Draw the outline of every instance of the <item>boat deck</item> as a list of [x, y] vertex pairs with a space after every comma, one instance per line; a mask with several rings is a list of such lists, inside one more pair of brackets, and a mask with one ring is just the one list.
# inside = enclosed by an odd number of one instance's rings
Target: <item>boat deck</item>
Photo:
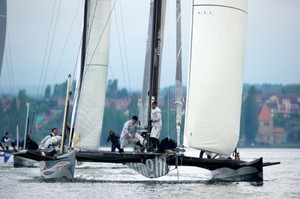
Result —
[[[260, 168], [264, 166], [269, 166], [281, 163], [279, 162], [269, 162], [263, 163], [262, 157], [250, 162], [240, 160], [224, 159], [213, 159], [201, 158], [186, 156], [183, 154], [178, 154], [174, 152], [160, 153], [150, 153], [124, 152], [122, 153], [106, 151], [77, 151], [76, 160], [80, 162], [91, 162], [114, 163], [119, 163], [123, 164], [128, 163], [145, 163], [147, 159], [153, 159], [157, 158], [160, 159], [164, 159], [168, 165], [181, 166], [193, 166], [200, 167], [205, 169], [212, 170], [225, 167], [233, 169], [237, 169], [241, 167], [245, 167], [251, 165], [258, 165], [255, 167]], [[15, 155], [39, 161], [64, 159], [59, 154], [53, 157], [46, 156], [39, 152], [30, 150], [26, 150], [13, 153]]]

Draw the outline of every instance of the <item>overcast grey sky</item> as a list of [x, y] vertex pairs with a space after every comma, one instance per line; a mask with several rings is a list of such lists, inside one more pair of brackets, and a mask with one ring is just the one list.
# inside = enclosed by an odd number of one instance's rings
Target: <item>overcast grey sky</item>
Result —
[[[8, 0], [8, 12], [6, 44], [0, 83], [1, 90], [9, 87], [19, 88], [19, 86], [60, 83], [64, 81], [69, 73], [73, 75], [80, 43], [82, 19], [83, 0], [25, 0]], [[248, 0], [248, 7], [247, 40], [244, 83], [279, 83], [283, 84], [300, 83], [300, 0]], [[149, 0], [118, 0], [115, 7], [117, 12], [113, 13], [111, 34], [111, 47], [108, 79], [116, 78], [119, 80], [119, 87], [124, 87], [132, 90], [141, 89], [143, 74], [149, 10]], [[167, 8], [161, 82], [161, 88], [175, 83], [175, 1], [169, 1]], [[183, 84], [186, 84], [186, 79], [188, 59], [190, 20], [191, 0], [182, 0], [183, 72]], [[54, 11], [51, 29], [49, 28], [53, 9]], [[50, 29], [50, 34], [47, 47], [47, 40]], [[72, 20], [74, 22], [71, 30]]]

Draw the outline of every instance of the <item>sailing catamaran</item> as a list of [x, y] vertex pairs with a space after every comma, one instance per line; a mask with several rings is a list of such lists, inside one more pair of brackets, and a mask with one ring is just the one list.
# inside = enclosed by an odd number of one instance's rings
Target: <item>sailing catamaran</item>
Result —
[[[239, 128], [242, 94], [242, 83], [245, 43], [247, 8], [246, 0], [234, 0], [230, 1], [220, 0], [211, 1], [205, 0], [193, 0], [189, 72], [184, 141], [184, 146], [217, 154], [221, 156], [230, 156], [236, 147], [239, 137]], [[213, 179], [236, 181], [250, 181], [263, 182], [263, 167], [278, 164], [280, 162], [264, 163], [262, 158], [248, 162], [237, 159], [207, 158], [194, 157], [185, 155], [183, 150], [175, 150], [162, 153], [137, 153], [127, 152], [122, 154], [105, 151], [98, 151], [103, 114], [106, 79], [109, 29], [110, 1], [87, 0], [85, 6], [85, 22], [82, 47], [82, 67], [79, 87], [80, 93], [77, 101], [74, 131], [72, 142], [72, 147], [77, 149], [55, 157], [47, 157], [33, 151], [26, 151], [15, 153], [16, 155], [44, 162], [41, 175], [45, 178], [58, 178], [65, 177], [71, 180], [74, 176], [75, 161], [117, 163], [126, 164], [148, 178], [155, 178], [169, 174], [170, 166], [191, 166], [203, 168], [212, 171]], [[165, 2], [164, 0], [151, 0], [151, 7], [151, 45], [149, 78], [148, 115], [149, 115], [151, 101], [156, 100], [159, 88], [160, 70], [160, 53], [162, 49], [162, 31], [161, 27]], [[54, 167], [49, 167], [51, 162]]]
[[64, 153], [64, 144], [66, 133], [66, 124], [68, 112], [68, 103], [70, 95], [70, 75], [68, 78], [68, 83], [66, 97], [66, 107], [64, 113], [64, 119], [62, 131], [62, 138], [61, 151], [63, 155], [60, 155], [55, 158], [40, 155], [35, 153], [29, 158], [41, 161], [41, 174], [44, 179], [56, 179], [61, 178], [74, 179], [75, 162], [77, 150], [90, 150], [97, 151], [99, 147], [100, 133], [101, 133], [106, 89], [108, 61], [110, 26], [111, 4], [111, 0], [86, 0], [84, 4], [84, 20], [81, 50], [81, 61], [78, 82], [75, 94], [75, 102], [74, 109], [72, 114], [71, 133], [68, 139], [70, 139], [69, 146], [72, 148]]
[[[27, 109], [26, 118], [25, 129], [24, 133], [23, 146], [20, 146], [24, 149], [36, 150], [38, 148], [38, 144], [30, 138], [29, 129], [29, 113], [30, 103], [28, 102], [26, 103]], [[34, 160], [17, 156], [14, 156], [14, 167], [38, 167], [38, 162]], [[17, 139], [17, 143], [19, 143], [19, 139]], [[17, 148], [19, 149], [19, 145]]]

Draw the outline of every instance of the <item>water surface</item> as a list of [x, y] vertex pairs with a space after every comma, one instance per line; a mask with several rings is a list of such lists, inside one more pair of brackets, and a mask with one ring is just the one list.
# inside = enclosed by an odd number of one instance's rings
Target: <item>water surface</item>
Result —
[[300, 198], [300, 149], [241, 149], [241, 158], [244, 160], [253, 160], [254, 158], [263, 157], [265, 162], [276, 162], [280, 160], [281, 164], [264, 168], [264, 182], [261, 186], [246, 182], [232, 183], [210, 182], [210, 172], [204, 169], [189, 167], [171, 168], [172, 171], [166, 176], [156, 179], [149, 179], [142, 176], [131, 169], [121, 164], [95, 163], [86, 163], [76, 168], [74, 180], [70, 182], [52, 181], [46, 182], [40, 178], [39, 168], [14, 168], [11, 161], [7, 164], [0, 163], [0, 190], [2, 194], [2, 198], [8, 199], [37, 198], [109, 198], [127, 199], [136, 198], [142, 199], [151, 198], [180, 198], [184, 199], [195, 198], [270, 198], [274, 199], [279, 198]]

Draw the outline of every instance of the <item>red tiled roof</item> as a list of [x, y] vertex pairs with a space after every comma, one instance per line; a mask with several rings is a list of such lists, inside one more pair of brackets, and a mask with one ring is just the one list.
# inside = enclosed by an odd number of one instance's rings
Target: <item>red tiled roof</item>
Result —
[[284, 133], [284, 129], [280, 127], [277, 127], [273, 129], [273, 132], [277, 134], [281, 134]]
[[272, 117], [271, 113], [269, 109], [266, 104], [264, 104], [258, 118], [260, 119], [258, 120], [265, 121], [271, 121], [273, 120]]
[[115, 106], [116, 110], [124, 110], [128, 109], [129, 105], [130, 107], [131, 99], [129, 98], [123, 98], [121, 99], [106, 99], [105, 102], [105, 106], [109, 106], [111, 103], [115, 103]]

